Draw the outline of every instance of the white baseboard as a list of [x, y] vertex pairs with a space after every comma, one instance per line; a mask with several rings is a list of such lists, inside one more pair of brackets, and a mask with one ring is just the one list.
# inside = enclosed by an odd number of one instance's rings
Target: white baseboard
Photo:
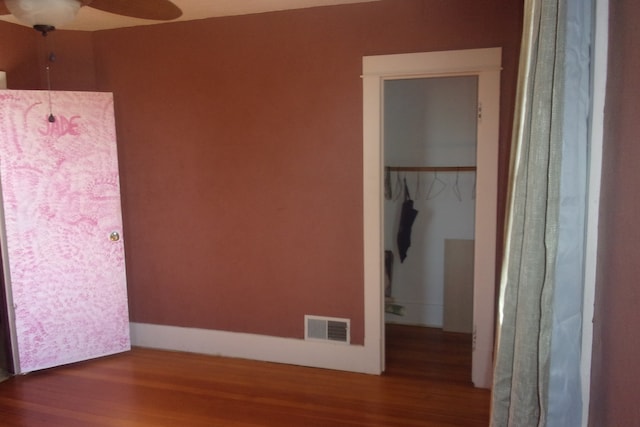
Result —
[[339, 343], [308, 341], [303, 340], [232, 332], [139, 323], [132, 323], [130, 324], [131, 332], [131, 341], [133, 346], [247, 359], [312, 367], [371, 374], [381, 374], [378, 358], [372, 356], [372, 351], [361, 345], [347, 345]]

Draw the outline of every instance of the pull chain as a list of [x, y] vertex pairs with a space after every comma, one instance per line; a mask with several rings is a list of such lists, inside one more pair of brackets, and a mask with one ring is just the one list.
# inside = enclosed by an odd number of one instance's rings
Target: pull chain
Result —
[[54, 63], [56, 59], [55, 54], [52, 49], [49, 49], [48, 37], [46, 32], [43, 32], [43, 36], [45, 37], [45, 49], [49, 52], [47, 56], [47, 63], [45, 68], [46, 72], [46, 77], [48, 97], [49, 111], [48, 121], [53, 124], [56, 120], [56, 119], [52, 111], [52, 96], [51, 73], [51, 69], [50, 64]]
[[50, 123], [54, 123], [56, 121], [55, 117], [52, 112], [52, 104], [51, 87], [50, 72], [50, 68], [48, 64], [46, 67], [47, 87], [48, 93], [49, 113], [48, 120]]

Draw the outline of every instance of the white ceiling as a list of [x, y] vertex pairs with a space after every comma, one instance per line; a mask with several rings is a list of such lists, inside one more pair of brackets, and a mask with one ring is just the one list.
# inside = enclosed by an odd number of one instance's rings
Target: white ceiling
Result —
[[[241, 15], [291, 9], [297, 9], [313, 7], [374, 1], [379, 0], [172, 0], [183, 11], [183, 15], [175, 21], [181, 21], [201, 19], [213, 17]], [[61, 29], [91, 31], [134, 26], [158, 24], [167, 21], [154, 21], [125, 17], [104, 12], [88, 7], [82, 7], [75, 21], [60, 28]], [[1, 20], [18, 23], [11, 15], [0, 17]]]

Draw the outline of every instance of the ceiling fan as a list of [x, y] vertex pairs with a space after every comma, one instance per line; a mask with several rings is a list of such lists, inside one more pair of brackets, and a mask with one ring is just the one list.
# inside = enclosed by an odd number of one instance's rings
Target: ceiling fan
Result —
[[56, 28], [73, 20], [81, 6], [85, 6], [115, 14], [138, 18], [154, 20], [172, 20], [181, 16], [183, 11], [170, 0], [0, 0], [0, 15], [10, 14], [20, 21], [33, 27], [44, 35]]

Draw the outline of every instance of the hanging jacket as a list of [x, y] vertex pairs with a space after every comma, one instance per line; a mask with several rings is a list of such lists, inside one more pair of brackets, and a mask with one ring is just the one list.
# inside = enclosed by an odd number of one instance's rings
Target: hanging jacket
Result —
[[408, 248], [411, 246], [411, 231], [413, 224], [418, 212], [413, 206], [414, 202], [410, 197], [405, 178], [404, 183], [404, 201], [402, 207], [399, 228], [397, 238], [398, 249], [401, 263], [403, 262], [407, 255]]

